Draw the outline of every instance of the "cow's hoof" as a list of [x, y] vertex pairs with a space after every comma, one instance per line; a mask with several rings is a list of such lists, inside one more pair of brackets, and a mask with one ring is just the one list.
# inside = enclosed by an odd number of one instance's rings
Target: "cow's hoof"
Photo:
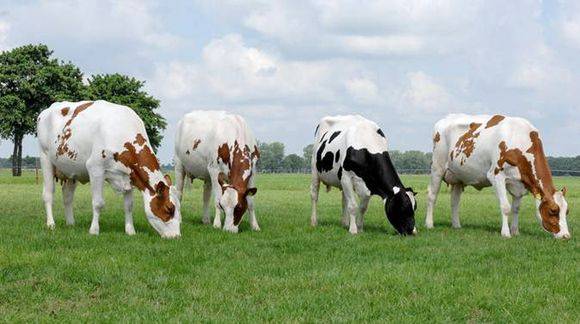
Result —
[[512, 236], [518, 236], [519, 234], [519, 229], [513, 229], [513, 227], [510, 231]]
[[238, 227], [234, 226], [224, 226], [223, 230], [227, 232], [234, 233], [238, 233]]
[[136, 232], [133, 226], [125, 226], [125, 231], [127, 235], [132, 236], [136, 234]]
[[253, 225], [255, 226], [251, 226], [251, 229], [254, 231], [261, 231], [260, 227], [257, 225]]
[[209, 218], [202, 218], [202, 223], [205, 225], [209, 225], [211, 222]]
[[312, 220], [311, 222], [311, 226], [314, 227], [315, 227], [319, 224], [318, 223], [316, 220]]
[[47, 223], [47, 228], [50, 230], [54, 230], [55, 228], [55, 223]]
[[349, 229], [349, 233], [354, 235], [358, 234], [358, 232], [357, 228], [353, 227], [352, 227]]
[[74, 226], [75, 222], [74, 220], [67, 220], [66, 223], [67, 226]]
[[99, 235], [99, 227], [91, 227], [89, 231], [89, 234], [94, 235]]
[[511, 238], [511, 234], [508, 232], [502, 232], [501, 235], [502, 237], [507, 238]]
[[434, 224], [431, 222], [427, 222], [426, 221], [425, 226], [427, 229], [432, 229], [434, 228]]

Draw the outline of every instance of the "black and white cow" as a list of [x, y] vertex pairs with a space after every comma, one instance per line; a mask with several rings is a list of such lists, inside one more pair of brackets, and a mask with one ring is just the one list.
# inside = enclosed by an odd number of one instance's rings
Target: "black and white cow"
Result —
[[[416, 208], [415, 194], [411, 189], [404, 186], [397, 173], [387, 151], [387, 141], [382, 131], [375, 123], [357, 115], [322, 117], [315, 133], [316, 139], [313, 150], [312, 165], [312, 180], [311, 189], [312, 209], [311, 222], [312, 226], [317, 226], [317, 205], [320, 183], [322, 182], [329, 188], [336, 187], [342, 190], [343, 213], [342, 224], [349, 227], [350, 234], [356, 234], [363, 229], [364, 217], [371, 195], [378, 195], [383, 199], [387, 218], [397, 231], [404, 235], [416, 233], [414, 215]], [[356, 195], [361, 199], [358, 208], [359, 215], [355, 217], [357, 212]]]

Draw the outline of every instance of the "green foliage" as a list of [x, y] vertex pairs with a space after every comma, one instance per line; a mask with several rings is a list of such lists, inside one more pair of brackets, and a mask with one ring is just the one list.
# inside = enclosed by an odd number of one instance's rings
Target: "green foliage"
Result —
[[162, 136], [161, 132], [166, 128], [166, 122], [164, 118], [155, 111], [159, 106], [160, 102], [143, 90], [144, 82], [131, 77], [119, 74], [108, 74], [104, 75], [97, 75], [90, 77], [86, 92], [87, 94], [87, 99], [96, 100], [106, 100], [118, 104], [127, 106], [133, 109], [143, 121], [152, 146], [155, 151], [158, 148], [162, 140]]
[[0, 115], [0, 136], [11, 139], [15, 135], [23, 135], [35, 132], [36, 120], [39, 113], [53, 102], [59, 100], [81, 100], [83, 93], [82, 74], [79, 69], [70, 63], [61, 62], [52, 57], [52, 52], [44, 45], [27, 45], [0, 53]]
[[313, 153], [313, 149], [314, 145], [312, 144], [310, 144], [303, 148], [303, 153], [304, 165], [305, 169], [310, 169], [311, 165], [312, 157]]
[[304, 168], [304, 159], [296, 154], [291, 154], [284, 157], [284, 158], [282, 162], [282, 168], [283, 168], [285, 172], [299, 172], [303, 170]]
[[88, 234], [92, 216], [90, 185], [79, 185], [75, 195], [74, 209], [76, 222], [74, 226], [65, 226], [61, 190], [56, 190], [54, 214], [57, 228], [53, 231], [46, 230], [41, 185], [35, 185], [34, 172], [26, 172], [24, 177], [14, 179], [6, 172], [0, 172], [0, 311], [3, 322], [263, 322], [284, 323], [288, 322], [499, 323], [580, 323], [580, 241], [578, 235], [580, 200], [580, 181], [576, 178], [555, 178], [557, 187], [569, 186], [568, 201], [571, 206], [569, 221], [573, 237], [568, 241], [557, 241], [541, 229], [534, 216], [534, 201], [529, 195], [522, 200], [520, 222], [520, 236], [504, 240], [500, 235], [499, 204], [491, 187], [480, 191], [468, 187], [463, 194], [460, 213], [463, 229], [453, 229], [450, 224], [449, 189], [443, 185], [435, 212], [435, 229], [423, 228], [427, 176], [404, 176], [402, 181], [418, 191], [417, 227], [419, 232], [416, 237], [399, 237], [387, 221], [381, 199], [373, 198], [365, 218], [364, 232], [354, 237], [341, 225], [341, 199], [339, 190], [321, 191], [319, 202], [319, 227], [309, 226], [310, 210], [309, 175], [259, 175], [257, 181], [256, 210], [262, 231], [252, 233], [245, 214], [238, 234], [226, 233], [201, 223], [202, 181], [196, 181], [185, 191], [182, 204], [182, 237], [177, 240], [164, 240], [151, 228], [144, 215], [141, 195], [135, 194], [134, 217], [137, 236], [127, 236], [124, 232], [123, 196], [117, 194], [107, 185], [104, 190], [105, 206], [100, 217], [101, 233], [97, 238]]
[[257, 166], [260, 171], [273, 172], [281, 172], [283, 167], [282, 162], [284, 158], [284, 144], [279, 142], [268, 143], [260, 142], [258, 146], [260, 153], [260, 158]]

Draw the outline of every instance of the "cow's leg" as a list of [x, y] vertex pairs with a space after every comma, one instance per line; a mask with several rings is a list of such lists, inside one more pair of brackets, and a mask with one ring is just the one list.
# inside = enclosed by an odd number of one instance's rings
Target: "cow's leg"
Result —
[[452, 218], [451, 220], [453, 229], [454, 228], [461, 228], [459, 216], [459, 212], [460, 198], [464, 188], [463, 187], [462, 185], [453, 185], [451, 189], [451, 200]]
[[432, 169], [430, 183], [428, 187], [427, 202], [427, 209], [425, 223], [426, 228], [433, 228], [433, 214], [436, 201], [440, 189], [442, 178], [443, 180], [443, 174], [437, 170]]
[[341, 191], [342, 203], [342, 215], [341, 224], [346, 227], [349, 227], [350, 223], [349, 220], [349, 216], [347, 208], [347, 202], [346, 197], [344, 191]]
[[175, 172], [176, 181], [175, 185], [177, 190], [179, 200], [181, 201], [183, 193], [185, 176], [186, 176], [186, 173], [180, 160], [176, 159], [174, 168]]
[[63, 182], [62, 188], [62, 192], [64, 208], [65, 219], [67, 225], [74, 225], [73, 203], [75, 190], [77, 185], [76, 181], [70, 179]]
[[512, 222], [510, 230], [512, 236], [513, 235], [519, 235], [519, 223], [518, 225], [519, 217], [519, 210], [521, 203], [522, 196], [513, 196], [512, 205]]
[[132, 214], [133, 204], [133, 192], [132, 190], [128, 190], [124, 192], [124, 202], [125, 224], [125, 231], [127, 235], [135, 235], [136, 233], [134, 227]]
[[43, 199], [45, 207], [46, 213], [46, 224], [49, 229], [55, 229], [55, 222], [53, 217], [53, 213], [52, 209], [54, 192], [55, 185], [54, 180], [54, 171], [53, 166], [48, 157], [44, 152], [41, 152], [40, 157], [41, 166], [43, 174]]
[[90, 181], [92, 197], [93, 216], [89, 233], [93, 235], [99, 235], [99, 219], [101, 211], [104, 206], [103, 188], [104, 186], [104, 171], [102, 166], [91, 166], [90, 159], [87, 163], [87, 168], [89, 172]]
[[508, 222], [509, 215], [511, 210], [511, 206], [509, 202], [507, 189], [504, 176], [500, 173], [499, 175], [495, 175], [493, 171], [491, 171], [488, 176], [488, 178], [494, 189], [499, 202], [502, 216], [502, 222], [501, 235], [504, 237], [509, 238], [511, 237]]
[[312, 174], [311, 186], [310, 190], [311, 196], [311, 206], [312, 210], [311, 215], [311, 226], [317, 226], [317, 205], [319, 194], [320, 184], [320, 180], [317, 173], [316, 169], [313, 169]]
[[344, 194], [346, 198], [346, 205], [349, 216], [349, 223], [350, 221], [349, 232], [352, 234], [357, 234], [358, 232], [357, 224], [356, 219], [357, 206], [355, 193], [353, 185], [351, 179], [347, 176], [343, 176], [341, 182]]
[[360, 195], [359, 198], [360, 198], [359, 207], [359, 213], [357, 217], [357, 226], [359, 231], [363, 231], [364, 221], [364, 217], [366, 212], [368, 208], [368, 206], [371, 196], [367, 195]]
[[[255, 210], [254, 197], [248, 195], [246, 198], [248, 206], [249, 218], [249, 222], [252, 230], [255, 231], [260, 231], [260, 229], [259, 225], [257, 221]], [[252, 175], [249, 181], [249, 188], [255, 188], [255, 175], [258, 171], [254, 168], [252, 171]]]
[[219, 170], [209, 167], [208, 169], [210, 176], [211, 185], [213, 193], [215, 205], [215, 215], [213, 225], [213, 227], [218, 229], [222, 227], [221, 218], [221, 213], [220, 200], [222, 195], [222, 191], [219, 182]]
[[210, 214], [209, 216], [210, 211], [209, 204], [211, 199], [212, 193], [212, 186], [211, 181], [206, 181], [204, 182], [203, 191], [203, 213], [202, 220], [203, 224], [210, 224]]

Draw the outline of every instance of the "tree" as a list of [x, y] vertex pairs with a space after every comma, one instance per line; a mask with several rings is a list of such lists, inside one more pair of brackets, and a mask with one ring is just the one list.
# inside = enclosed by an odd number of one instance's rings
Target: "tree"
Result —
[[167, 123], [163, 117], [155, 111], [159, 106], [160, 101], [147, 93], [143, 90], [144, 82], [131, 77], [119, 74], [108, 74], [104, 75], [95, 75], [90, 78], [87, 88], [87, 97], [91, 100], [105, 100], [130, 107], [135, 111], [144, 122], [146, 131], [154, 150], [157, 150], [163, 137], [161, 133], [166, 127]]
[[311, 162], [313, 153], [313, 149], [314, 145], [313, 144], [309, 144], [309, 145], [303, 148], [303, 158], [304, 166], [307, 170], [308, 169], [311, 167]]
[[22, 167], [22, 141], [25, 135], [34, 133], [36, 129], [36, 120], [40, 112], [54, 102], [61, 100], [80, 100], [84, 92], [84, 86], [82, 82], [82, 73], [77, 67], [70, 63], [66, 63], [51, 57], [53, 52], [44, 45], [27, 45], [0, 53], [0, 137], [13, 140], [14, 146], [12, 161], [12, 170], [13, 176], [20, 176]]
[[281, 170], [282, 166], [282, 162], [284, 158], [284, 144], [277, 142], [269, 143], [271, 144], [261, 142], [257, 144], [260, 152], [260, 158], [258, 161], [258, 169], [270, 172], [277, 172]]
[[304, 161], [302, 157], [301, 157], [296, 154], [290, 154], [283, 159], [282, 164], [283, 168], [285, 172], [297, 172], [303, 169], [304, 165]]

